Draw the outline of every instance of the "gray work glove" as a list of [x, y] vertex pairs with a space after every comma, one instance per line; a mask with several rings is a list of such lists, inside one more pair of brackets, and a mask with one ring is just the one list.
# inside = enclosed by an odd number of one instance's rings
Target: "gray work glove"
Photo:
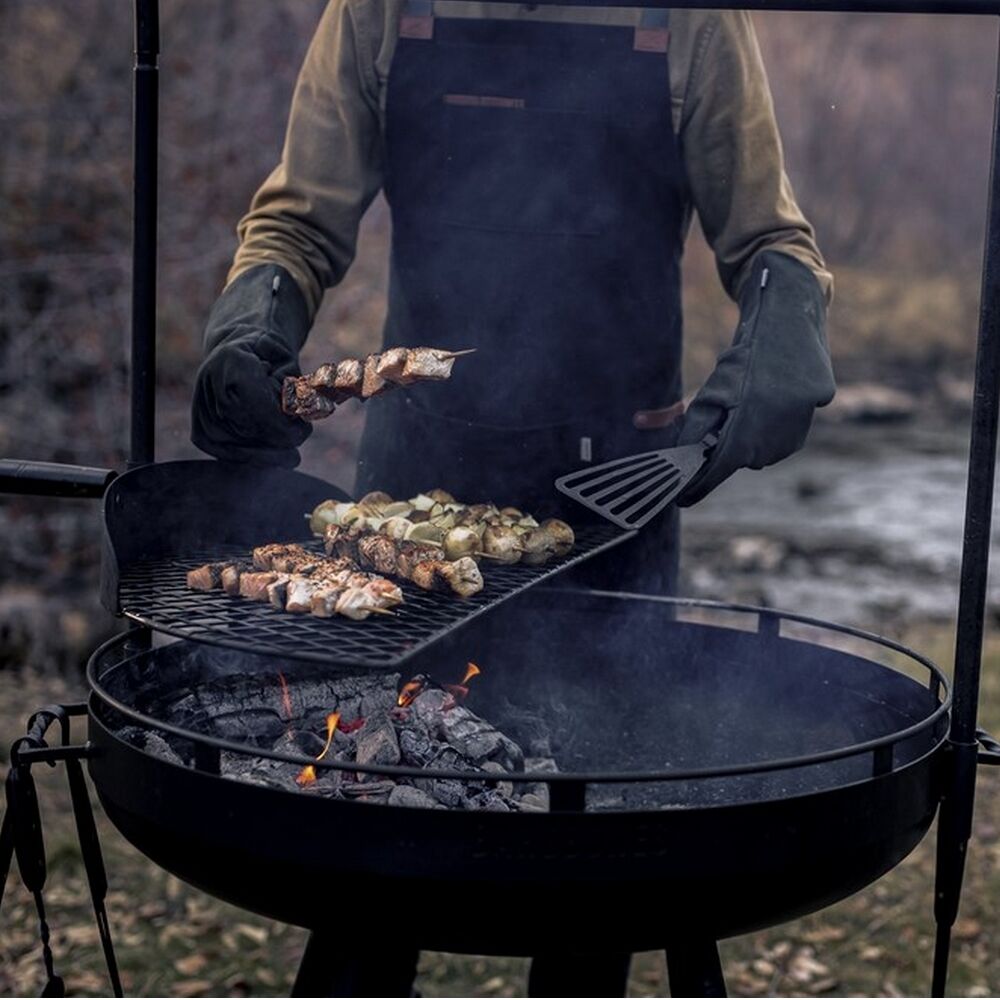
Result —
[[308, 305], [291, 275], [278, 265], [258, 265], [231, 282], [214, 305], [205, 332], [205, 357], [197, 375], [192, 407], [191, 441], [200, 449], [219, 459], [258, 465], [294, 468], [299, 462], [298, 448], [311, 433], [311, 424], [283, 413], [280, 394], [283, 377], [300, 374], [297, 357], [309, 331]]
[[686, 411], [677, 443], [692, 445], [713, 431], [719, 438], [701, 471], [681, 493], [677, 503], [688, 507], [700, 500], [741, 467], [759, 469], [779, 461], [803, 447], [815, 408], [830, 403], [836, 390], [825, 333], [825, 299], [816, 277], [806, 266], [787, 254], [766, 250], [757, 256], [740, 298], [740, 322], [731, 347], [719, 356], [716, 367]]

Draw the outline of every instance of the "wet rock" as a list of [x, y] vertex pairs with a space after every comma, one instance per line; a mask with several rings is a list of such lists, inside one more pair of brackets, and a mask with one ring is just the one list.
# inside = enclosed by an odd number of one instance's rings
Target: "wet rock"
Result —
[[859, 423], [897, 423], [911, 420], [917, 413], [919, 407], [916, 397], [912, 394], [877, 383], [856, 383], [840, 387], [832, 403], [821, 411], [827, 419], [840, 422]]
[[788, 554], [787, 546], [781, 542], [764, 536], [740, 536], [730, 540], [728, 548], [731, 567], [740, 572], [772, 572], [782, 565]]

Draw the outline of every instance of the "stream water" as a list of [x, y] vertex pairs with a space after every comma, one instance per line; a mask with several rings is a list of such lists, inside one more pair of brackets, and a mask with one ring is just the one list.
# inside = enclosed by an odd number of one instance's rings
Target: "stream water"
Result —
[[[748, 601], [878, 630], [918, 621], [953, 619], [957, 605], [967, 469], [968, 427], [927, 423], [900, 425], [818, 425], [804, 450], [786, 462], [761, 472], [740, 472], [684, 517], [684, 591], [703, 597]], [[1000, 587], [993, 579], [990, 588], [990, 608], [1000, 608]], [[993, 544], [994, 561], [999, 533], [995, 510]]]

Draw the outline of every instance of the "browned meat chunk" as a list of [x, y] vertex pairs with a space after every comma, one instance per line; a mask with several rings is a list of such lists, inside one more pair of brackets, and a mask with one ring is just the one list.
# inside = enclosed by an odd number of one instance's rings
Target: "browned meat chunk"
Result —
[[186, 578], [188, 587], [197, 590], [207, 591], [219, 588], [221, 584], [222, 571], [229, 564], [225, 562], [212, 562], [196, 568], [188, 572]]

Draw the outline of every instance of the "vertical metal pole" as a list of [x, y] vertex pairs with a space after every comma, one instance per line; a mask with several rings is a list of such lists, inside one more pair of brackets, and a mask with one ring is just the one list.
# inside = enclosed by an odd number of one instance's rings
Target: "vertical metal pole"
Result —
[[158, 0], [134, 0], [135, 43], [133, 149], [133, 195], [132, 300], [131, 335], [131, 415], [129, 468], [151, 463], [154, 459], [156, 343], [156, 281], [159, 18]]
[[955, 660], [954, 695], [949, 744], [950, 753], [938, 828], [937, 870], [935, 892], [936, 942], [932, 996], [945, 995], [951, 928], [957, 916], [968, 842], [971, 835], [977, 760], [976, 731], [996, 460], [998, 412], [1000, 405], [1000, 49], [998, 52], [986, 242], [983, 266], [966, 507]]

